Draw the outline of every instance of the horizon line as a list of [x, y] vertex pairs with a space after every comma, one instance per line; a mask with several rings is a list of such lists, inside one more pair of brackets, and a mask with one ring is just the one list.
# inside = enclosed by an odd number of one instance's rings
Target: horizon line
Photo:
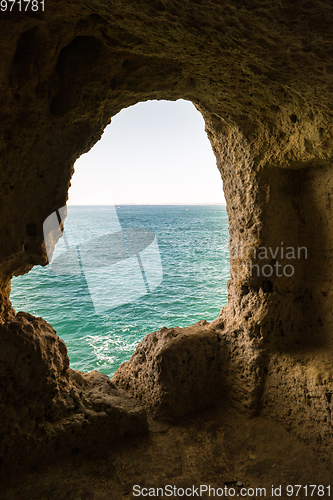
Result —
[[96, 204], [81, 204], [79, 204], [71, 203], [66, 205], [69, 206], [122, 206], [199, 206], [203, 205], [208, 206], [213, 206], [217, 205], [226, 206], [226, 203], [158, 203], [128, 203]]

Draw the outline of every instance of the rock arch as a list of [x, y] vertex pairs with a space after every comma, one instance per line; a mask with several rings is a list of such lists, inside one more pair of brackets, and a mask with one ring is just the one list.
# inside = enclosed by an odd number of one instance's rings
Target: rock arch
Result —
[[[148, 429], [143, 408], [129, 396], [138, 396], [154, 414], [173, 419], [227, 397], [246, 412], [275, 416], [322, 452], [330, 446], [332, 377], [330, 365], [331, 341], [331, 259], [332, 109], [332, 4], [327, 0], [317, 5], [306, 1], [267, 4], [260, 0], [220, 2], [129, 1], [72, 3], [49, 1], [44, 12], [5, 12], [1, 20], [3, 50], [0, 57], [1, 75], [1, 145], [0, 295], [0, 350], [2, 454], [4, 462], [20, 461], [23, 452], [39, 454], [37, 443], [43, 443], [43, 450], [63, 450], [65, 439], [72, 448], [98, 440], [113, 440], [134, 429], [141, 433]], [[116, 375], [112, 382], [97, 374], [82, 375], [69, 369], [65, 346], [43, 320], [13, 310], [9, 300], [11, 275], [29, 272], [32, 266], [47, 264], [42, 225], [47, 216], [65, 203], [75, 160], [94, 145], [113, 116], [123, 108], [146, 99], [190, 99], [202, 113], [224, 183], [230, 226], [231, 274], [228, 303], [215, 322], [172, 331], [162, 331], [147, 338], [130, 361]], [[282, 242], [288, 247], [307, 247], [308, 259], [297, 259], [293, 276], [250, 276], [251, 249], [282, 247]], [[180, 352], [196, 356], [184, 364]], [[274, 265], [274, 256], [259, 263]], [[311, 427], [314, 416], [318, 423], [316, 432]]]

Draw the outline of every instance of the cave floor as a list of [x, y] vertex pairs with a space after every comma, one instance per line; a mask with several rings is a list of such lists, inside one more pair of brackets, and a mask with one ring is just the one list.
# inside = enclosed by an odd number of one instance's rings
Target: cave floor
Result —
[[[72, 456], [56, 463], [45, 464], [14, 478], [2, 479], [1, 500], [104, 500], [144, 498], [133, 494], [133, 486], [138, 485], [142, 488], [160, 488], [169, 485], [179, 488], [197, 488], [201, 485], [209, 485], [213, 488], [223, 488], [222, 498], [232, 498], [224, 488], [234, 488], [236, 498], [290, 498], [307, 499], [312, 495], [303, 488], [298, 495], [287, 496], [286, 485], [331, 485], [331, 496], [333, 496], [333, 473], [327, 462], [319, 461], [315, 452], [307, 445], [296, 438], [275, 421], [263, 417], [248, 418], [233, 408], [221, 408], [211, 411], [206, 411], [185, 420], [179, 425], [172, 426], [152, 422], [149, 435], [134, 439], [128, 438], [112, 449], [90, 456], [84, 456], [79, 452]], [[266, 488], [266, 494], [241, 496], [237, 481], [241, 481], [245, 488]], [[147, 498], [190, 498], [186, 496], [167, 496], [165, 492], [163, 496], [147, 496]], [[271, 496], [272, 485], [276, 488], [282, 486], [281, 495]], [[312, 498], [329, 498], [328, 489], [324, 495], [313, 494]], [[200, 498], [214, 498], [212, 489], [210, 494], [204, 492]]]

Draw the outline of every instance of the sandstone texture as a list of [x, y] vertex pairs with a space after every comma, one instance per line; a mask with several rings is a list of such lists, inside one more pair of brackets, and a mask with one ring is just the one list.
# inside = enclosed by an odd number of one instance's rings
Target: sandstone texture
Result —
[[1, 419], [0, 438], [0, 453], [2, 466], [9, 464], [17, 466], [26, 462], [35, 463], [58, 456], [79, 453], [82, 446], [86, 451], [93, 450], [99, 446], [111, 445], [121, 439], [124, 435], [145, 433], [149, 430], [145, 412], [137, 401], [130, 398], [120, 389], [116, 388], [107, 376], [94, 371], [86, 374], [70, 369], [66, 346], [51, 327], [41, 318], [36, 318], [26, 313], [18, 313], [12, 321], [0, 326], [0, 389], [1, 393], [0, 408]]
[[[180, 488], [198, 488], [202, 485], [209, 485], [213, 488], [235, 488], [235, 495], [215, 494], [215, 498], [242, 498], [249, 500], [264, 498], [273, 498], [306, 500], [311, 497], [300, 494], [296, 496], [286, 496], [286, 486], [296, 484], [315, 484], [325, 486], [325, 496], [318, 496], [316, 491], [312, 498], [318, 500], [322, 498], [329, 499], [327, 486], [332, 485], [333, 475], [331, 467], [319, 461], [315, 451], [290, 434], [279, 423], [261, 417], [247, 418], [231, 407], [223, 409], [203, 412], [159, 432], [150, 432], [148, 436], [129, 441], [115, 448], [104, 450], [102, 455], [83, 456], [78, 454], [71, 458], [64, 458], [56, 464], [41, 464], [28, 473], [21, 474], [19, 482], [15, 476], [0, 477], [2, 488], [0, 495], [1, 500], [112, 500], [144, 498], [133, 494], [133, 485], [155, 489], [170, 485]], [[240, 480], [245, 488], [266, 488], [266, 496], [263, 491], [254, 494], [240, 496], [241, 489], [235, 484]], [[171, 495], [145, 497], [176, 500], [187, 496]], [[206, 500], [214, 498], [213, 493], [203, 491], [202, 496], [194, 496], [186, 498], [201, 498]], [[272, 485], [281, 487], [281, 496], [271, 496]]]
[[122, 364], [112, 379], [113, 382], [140, 400], [154, 418], [171, 420], [176, 420], [191, 412], [215, 405], [218, 397], [223, 398], [227, 390], [226, 383], [228, 357], [226, 350], [219, 346], [223, 341], [223, 324], [218, 324], [215, 328], [203, 321], [187, 328], [163, 329], [147, 336], [138, 346], [130, 361]]
[[[78, 448], [106, 434], [110, 441], [134, 428], [144, 432], [146, 419], [140, 401], [151, 414], [172, 420], [207, 406], [223, 404], [228, 401], [248, 415], [279, 419], [284, 426], [328, 459], [332, 451], [331, 432], [332, 410], [332, 285], [333, 263], [332, 191], [333, 134], [332, 117], [333, 87], [333, 5], [331, 0], [316, 2], [309, 0], [231, 0], [227, 1], [178, 0], [46, 1], [44, 11], [1, 12], [0, 175], [0, 346], [0, 419], [2, 460], [8, 463], [47, 443], [54, 438], [62, 447]], [[228, 286], [228, 302], [216, 322], [198, 324], [187, 329], [162, 330], [151, 334], [141, 343], [130, 362], [121, 367], [111, 383], [100, 374], [79, 374], [69, 369], [64, 345], [45, 322], [14, 311], [9, 300], [11, 276], [26, 273], [35, 265], [47, 264], [42, 222], [57, 209], [65, 205], [75, 160], [100, 140], [103, 130], [117, 112], [142, 100], [179, 98], [191, 100], [202, 114], [223, 181], [229, 219], [230, 241], [230, 280]], [[306, 248], [307, 253], [292, 260], [294, 274], [266, 273], [263, 266], [288, 265], [291, 261], [275, 249], [283, 247]], [[259, 256], [260, 248], [271, 248], [274, 255]], [[123, 393], [124, 388], [138, 400], [135, 404]], [[251, 265], [260, 266], [257, 275], [251, 272]], [[81, 432], [86, 416], [91, 425]]]

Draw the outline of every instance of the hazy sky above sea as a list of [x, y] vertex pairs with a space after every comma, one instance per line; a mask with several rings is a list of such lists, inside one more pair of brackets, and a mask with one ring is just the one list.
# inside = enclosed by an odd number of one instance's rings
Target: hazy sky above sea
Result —
[[74, 205], [133, 204], [185, 204], [206, 203], [210, 204], [225, 203], [220, 174], [216, 166], [216, 160], [204, 128], [204, 120], [191, 102], [182, 100], [175, 101], [154, 101], [139, 103], [123, 110], [112, 119], [112, 123], [106, 128], [102, 137], [92, 149], [77, 160], [70, 190], [68, 204]]

